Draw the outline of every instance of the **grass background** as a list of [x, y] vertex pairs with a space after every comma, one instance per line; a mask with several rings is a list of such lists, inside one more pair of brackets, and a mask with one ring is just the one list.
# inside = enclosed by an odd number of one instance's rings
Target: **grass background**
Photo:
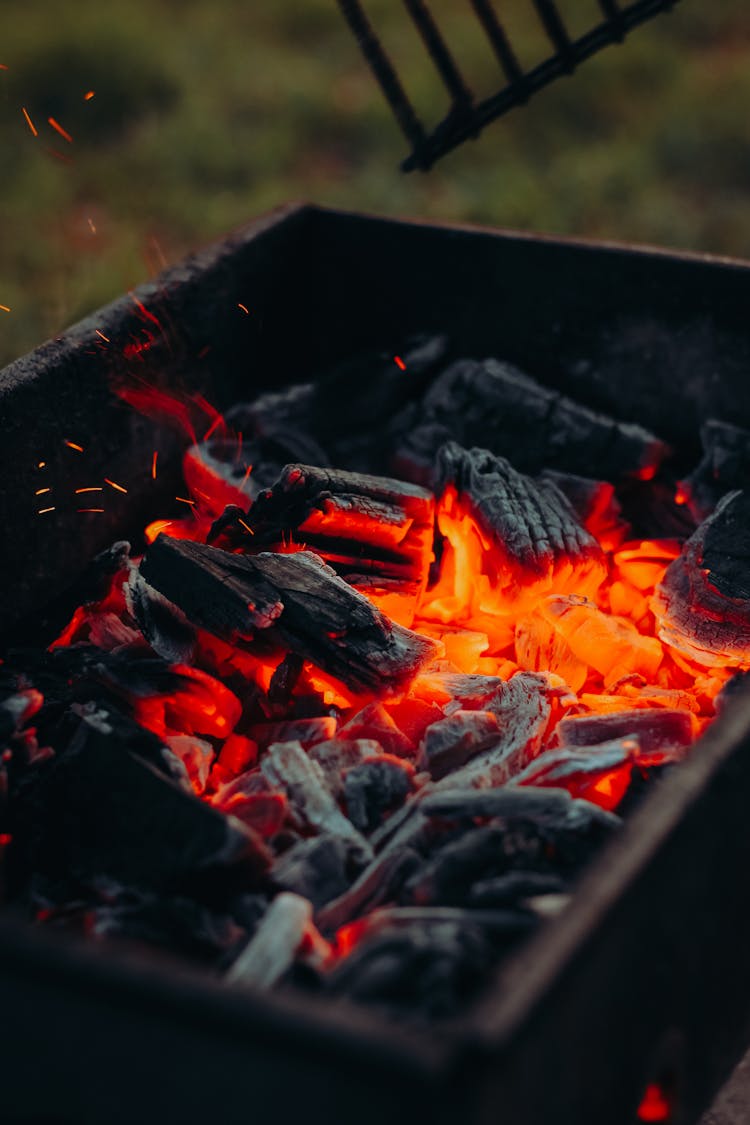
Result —
[[[750, 19], [746, 0], [684, 0], [670, 13], [641, 28], [623, 45], [604, 52], [438, 164], [429, 175], [397, 171], [406, 145], [332, 0], [106, 0], [17, 2], [3, 24], [0, 79], [0, 305], [0, 364], [7, 362], [185, 253], [281, 202], [295, 197], [382, 213], [484, 223], [667, 245], [750, 257]], [[369, 0], [367, 8], [425, 118], [434, 123], [443, 108], [429, 64], [397, 0]], [[495, 62], [463, 0], [433, 0], [432, 5], [476, 91], [487, 94], [499, 85]], [[547, 49], [529, 0], [503, 0], [503, 16], [524, 63], [533, 64]], [[596, 0], [558, 0], [574, 33], [598, 19]], [[74, 137], [70, 144], [46, 124], [51, 115]], [[33, 137], [20, 107], [26, 107], [40, 135]]]

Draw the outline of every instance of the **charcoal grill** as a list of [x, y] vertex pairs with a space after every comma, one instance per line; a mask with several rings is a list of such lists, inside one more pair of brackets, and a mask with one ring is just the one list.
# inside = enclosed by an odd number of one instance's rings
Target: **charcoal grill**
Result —
[[[375, 1015], [308, 996], [237, 995], [209, 976], [140, 950], [103, 950], [5, 918], [0, 925], [2, 1121], [85, 1123], [246, 1121], [249, 1115], [273, 1115], [275, 1122], [506, 1122], [513, 1125], [630, 1125], [647, 1082], [659, 1081], [674, 1099], [674, 1125], [694, 1122], [750, 1038], [750, 895], [745, 876], [750, 859], [747, 813], [750, 788], [750, 704], [740, 700], [706, 735], [688, 763], [651, 794], [583, 881], [572, 907], [511, 960], [468, 1014], [432, 1033], [395, 1027]], [[741, 262], [499, 232], [428, 226], [293, 205], [255, 223], [108, 306], [6, 369], [0, 377], [3, 538], [0, 553], [2, 636], [52, 629], [62, 596], [69, 609], [84, 562], [116, 535], [133, 534], [173, 496], [179, 458], [160, 432], [117, 402], [109, 391], [109, 378], [124, 368], [201, 390], [220, 405], [306, 375], [367, 346], [382, 344], [414, 329], [448, 331], [460, 353], [501, 355], [588, 403], [652, 427], [690, 454], [696, 451], [699, 422], [710, 415], [750, 426], [748, 306], [750, 266]], [[91, 474], [129, 480], [130, 488], [106, 514], [37, 514], [35, 470], [42, 459], [50, 485], [69, 480], [71, 451], [66, 440], [84, 446]], [[149, 471], [156, 442], [162, 467], [156, 482]]]
[[573, 37], [567, 29], [564, 6], [554, 0], [530, 0], [553, 52], [532, 68], [522, 66], [510, 38], [503, 27], [492, 0], [470, 0], [471, 7], [506, 82], [496, 93], [478, 101], [426, 0], [402, 0], [407, 23], [412, 22], [430, 58], [450, 107], [445, 117], [428, 130], [421, 121], [402, 82], [360, 0], [339, 0], [339, 5], [412, 150], [401, 165], [403, 171], [427, 170], [439, 159], [487, 126], [559, 78], [573, 73], [578, 65], [608, 45], [622, 42], [629, 32], [654, 16], [673, 7], [679, 0], [597, 0], [602, 19], [580, 36]]

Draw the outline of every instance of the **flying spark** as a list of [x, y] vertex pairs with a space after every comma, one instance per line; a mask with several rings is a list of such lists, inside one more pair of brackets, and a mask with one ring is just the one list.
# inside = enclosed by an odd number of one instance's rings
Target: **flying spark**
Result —
[[405, 371], [406, 369], [406, 364], [400, 356], [396, 355], [393, 358], [394, 362], [399, 368], [400, 370]]
[[95, 332], [102, 340], [108, 343], [110, 342], [110, 339], [105, 335], [98, 329], [96, 329]]
[[75, 494], [88, 493], [88, 492], [103, 491], [103, 486], [92, 486], [88, 487], [80, 488], [75, 490]]
[[38, 510], [38, 514], [44, 514], [55, 510], [55, 509], [54, 505], [53, 507], [49, 507], [44, 509]]
[[238, 303], [238, 308], [239, 308], [247, 315], [249, 315], [249, 309], [242, 303]]
[[156, 480], [157, 476], [157, 469], [158, 451], [154, 451], [152, 459], [152, 464], [151, 471], [152, 479]]
[[66, 439], [64, 443], [68, 446], [68, 447], [81, 453], [84, 453], [84, 448], [78, 444]]
[[176, 500], [189, 505], [193, 506], [196, 502], [195, 500], [191, 499], [184, 498], [180, 496], [175, 496]]
[[95, 95], [95, 91], [91, 90], [89, 90], [84, 96], [84, 100], [86, 101], [90, 101]]
[[255, 533], [243, 519], [239, 518], [238, 521], [245, 529], [251, 536]]
[[46, 467], [46, 462], [44, 461], [40, 461], [37, 466], [37, 468], [41, 469]]
[[2, 310], [9, 313], [11, 312], [11, 308], [5, 305], [0, 304], [0, 310]]
[[49, 492], [52, 489], [49, 487], [45, 487], [40, 489], [36, 490], [35, 495], [38, 496]]
[[77, 509], [78, 513], [102, 513], [106, 510], [102, 508], [81, 508]]
[[26, 108], [22, 106], [22, 112], [29, 128], [33, 136], [36, 137], [38, 136], [38, 131], [34, 125]]
[[50, 126], [64, 139], [71, 144], [73, 143], [73, 138], [59, 123], [55, 118], [50, 116], [47, 120]]
[[106, 484], [107, 484], [114, 489], [122, 493], [127, 493], [128, 490], [122, 486], [108, 478], [104, 478]]

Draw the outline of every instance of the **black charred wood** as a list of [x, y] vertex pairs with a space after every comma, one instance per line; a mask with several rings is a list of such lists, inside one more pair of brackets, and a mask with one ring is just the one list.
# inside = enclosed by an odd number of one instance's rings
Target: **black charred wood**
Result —
[[750, 492], [737, 491], [727, 494], [686, 543], [680, 556], [671, 563], [655, 593], [654, 607], [660, 638], [699, 664], [711, 667], [746, 665], [750, 641]]
[[436, 644], [392, 622], [336, 575], [317, 556], [305, 551], [287, 555], [264, 553], [254, 556], [243, 556], [184, 540], [175, 540], [161, 534], [148, 549], [140, 567], [144, 578], [184, 612], [191, 622], [235, 644], [246, 644], [259, 634], [305, 657], [355, 690], [391, 691], [407, 682], [436, 651]]
[[500, 730], [496, 716], [492, 711], [458, 710], [428, 727], [420, 747], [418, 765], [429, 772], [433, 779], [439, 779], [463, 765], [499, 740]]
[[569, 888], [569, 881], [555, 874], [520, 871], [513, 871], [506, 874], [479, 881], [473, 884], [468, 899], [468, 905], [473, 908], [495, 908], [512, 907], [532, 896], [565, 893]]
[[696, 521], [703, 521], [711, 514], [721, 498], [729, 491], [750, 488], [750, 431], [724, 421], [709, 419], [702, 425], [700, 433], [704, 456], [696, 467], [680, 484], [683, 499]]
[[116, 730], [101, 716], [81, 718], [69, 747], [47, 766], [18, 813], [28, 835], [31, 868], [64, 879], [88, 880], [108, 875], [128, 886], [148, 890], [171, 891], [214, 883], [214, 892], [218, 886], [251, 887], [264, 877], [272, 860], [260, 838], [175, 785], [118, 741]]
[[510, 365], [489, 359], [480, 362], [466, 359], [454, 363], [435, 380], [419, 405], [406, 412], [398, 423], [405, 436], [395, 456], [395, 466], [409, 478], [431, 487], [435, 456], [444, 443], [453, 439], [465, 447], [480, 446], [509, 459], [520, 472], [537, 473], [548, 467], [586, 476], [594, 465], [601, 476], [616, 483], [624, 476], [652, 473], [669, 451], [665, 444], [641, 426], [620, 421], [582, 405], [541, 384]]
[[467, 449], [451, 441], [440, 450], [437, 461], [437, 489], [442, 494], [450, 484], [456, 490], [459, 507], [470, 514], [494, 546], [493, 555], [501, 587], [554, 576], [561, 592], [573, 585], [576, 589], [597, 588], [606, 574], [602, 550], [595, 538], [582, 526], [565, 496], [547, 479], [534, 480], [516, 471], [506, 460], [480, 448]]
[[270, 877], [275, 886], [282, 890], [293, 892], [309, 900], [316, 911], [344, 893], [351, 884], [360, 867], [359, 853], [339, 836], [328, 834], [300, 841], [274, 861]]
[[374, 830], [382, 821], [384, 814], [402, 806], [411, 790], [413, 771], [397, 758], [383, 755], [369, 758], [347, 770], [344, 777], [343, 796], [348, 817], [361, 832], [368, 833]]

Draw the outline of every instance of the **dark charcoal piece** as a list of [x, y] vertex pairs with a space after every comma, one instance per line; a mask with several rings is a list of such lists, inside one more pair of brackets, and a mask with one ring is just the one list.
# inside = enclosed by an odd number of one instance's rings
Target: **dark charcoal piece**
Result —
[[502, 685], [496, 696], [486, 704], [488, 709], [496, 715], [500, 729], [499, 736], [491, 748], [481, 753], [455, 772], [445, 777], [437, 783], [437, 788], [486, 787], [503, 785], [528, 764], [540, 749], [551, 714], [550, 687], [544, 676], [535, 673], [519, 672]]
[[542, 385], [510, 365], [489, 359], [483, 361], [459, 360], [436, 379], [418, 407], [406, 412], [397, 425], [406, 436], [396, 455], [396, 467], [408, 477], [428, 486], [433, 485], [432, 469], [437, 452], [445, 442], [452, 439], [467, 447], [476, 445], [508, 458], [520, 472], [538, 473], [547, 467], [586, 476], [595, 465], [598, 475], [615, 483], [627, 475], [652, 475], [669, 450], [657, 437], [636, 424], [624, 423], [589, 409]]
[[[383, 851], [361, 874], [348, 890], [322, 908], [316, 915], [316, 922], [323, 933], [332, 933], [356, 917], [385, 903], [394, 902], [405, 884], [422, 866], [422, 858], [417, 849], [417, 841], [408, 839], [401, 842], [397, 842]], [[424, 830], [424, 820], [417, 825], [416, 837]]]
[[[553, 584], [557, 593], [572, 592], [594, 592], [607, 574], [602, 549], [592, 535], [581, 526], [569, 502], [550, 481], [535, 481], [517, 472], [507, 461], [479, 448], [466, 449], [451, 441], [440, 450], [437, 463], [438, 491], [443, 494], [437, 510], [440, 524], [440, 507], [447, 504], [449, 516], [456, 502], [460, 511], [469, 514], [492, 545], [485, 557], [485, 565], [496, 588], [515, 597], [537, 593], [539, 583]], [[445, 490], [451, 485], [457, 495], [455, 500]]]
[[556, 875], [550, 874], [539, 874], [532, 872], [514, 871], [501, 876], [478, 881], [472, 886], [468, 899], [468, 905], [473, 908], [502, 907], [512, 907], [532, 896], [566, 893], [569, 885], [567, 881]]
[[234, 554], [185, 540], [176, 540], [160, 534], [148, 549], [140, 566], [144, 579], [177, 605], [196, 625], [240, 646], [260, 632], [267, 638], [302, 655], [355, 690], [390, 691], [406, 683], [436, 652], [436, 644], [390, 621], [309, 551], [286, 555], [263, 553], [253, 557]]
[[318, 837], [300, 841], [275, 861], [271, 871], [271, 879], [280, 889], [293, 892], [309, 900], [316, 911], [346, 891], [351, 882], [351, 872], [356, 869], [357, 857], [341, 836], [323, 835]]
[[540, 791], [505, 786], [493, 789], [457, 788], [448, 787], [427, 793], [420, 802], [420, 810], [426, 816], [473, 820], [477, 818], [528, 818], [534, 820], [551, 818], [555, 822], [564, 821], [570, 811], [572, 800], [568, 792], [561, 788], [551, 788]]
[[562, 747], [594, 747], [617, 740], [634, 741], [636, 745], [635, 760], [642, 765], [659, 765], [681, 758], [692, 743], [694, 735], [694, 721], [690, 712], [656, 707], [609, 713], [573, 716], [562, 719], [556, 729], [555, 735]]
[[496, 715], [489, 711], [470, 711], [458, 710], [428, 727], [421, 745], [418, 760], [419, 767], [428, 771], [434, 779], [438, 779], [461, 766], [499, 740], [500, 730]]
[[321, 716], [314, 718], [300, 719], [251, 725], [246, 732], [263, 750], [272, 743], [298, 741], [306, 750], [316, 743], [329, 740], [336, 735], [337, 720], [331, 716]]
[[496, 955], [491, 939], [482, 927], [463, 921], [414, 922], [410, 925], [388, 927], [359, 945], [333, 969], [326, 979], [327, 988], [337, 994], [344, 994], [358, 1001], [399, 1009], [431, 1018], [449, 1015], [474, 995], [491, 967]]
[[582, 526], [591, 533], [604, 548], [608, 549], [622, 541], [627, 531], [628, 525], [622, 518], [621, 506], [617, 498], [614, 485], [610, 482], [552, 470], [547, 470], [541, 474], [541, 480], [551, 483], [568, 501]]
[[399, 759], [384, 755], [370, 758], [346, 771], [344, 781], [344, 802], [350, 820], [361, 832], [369, 833], [381, 823], [384, 814], [402, 805], [411, 790], [413, 771]]
[[441, 705], [453, 703], [464, 710], [486, 709], [489, 703], [503, 690], [505, 681], [493, 676], [443, 672], [431, 672], [420, 675], [412, 686], [411, 693], [422, 700], [436, 703]]
[[[387, 478], [291, 463], [285, 467], [273, 487], [261, 493], [244, 519], [253, 532], [252, 546], [256, 549], [275, 549], [292, 539], [309, 547], [339, 571], [369, 572], [385, 579], [409, 580], [421, 588], [426, 580], [432, 552], [434, 501], [432, 494], [418, 486]], [[246, 534], [239, 537], [239, 544], [246, 542]]]
[[[343, 467], [360, 468], [362, 461], [371, 470], [385, 460], [386, 449], [373, 442], [373, 435], [379, 428], [387, 426], [404, 405], [417, 397], [445, 355], [447, 342], [444, 337], [414, 336], [394, 351], [371, 352], [348, 360], [309, 383], [296, 385], [280, 392], [267, 393], [251, 403], [235, 406], [227, 415], [227, 421], [244, 435], [267, 440], [274, 437], [301, 430], [321, 444]], [[397, 355], [404, 368], [395, 361]], [[284, 461], [300, 459], [286, 457]]]
[[251, 940], [239, 955], [226, 974], [225, 981], [235, 987], [267, 989], [277, 983], [290, 967], [298, 950], [312, 929], [312, 907], [307, 900], [295, 894], [284, 892], [276, 897], [271, 904]]
[[712, 513], [721, 498], [730, 490], [750, 488], [750, 431], [716, 419], [709, 419], [701, 428], [700, 434], [704, 452], [700, 463], [679, 485], [681, 496], [696, 521], [702, 521]]
[[128, 583], [128, 598], [133, 615], [146, 641], [157, 654], [169, 663], [192, 663], [197, 638], [195, 628], [177, 607], [146, 582], [138, 570], [134, 569], [130, 575]]
[[323, 772], [317, 764], [309, 758], [298, 742], [272, 744], [261, 762], [261, 771], [271, 785], [287, 793], [290, 803], [307, 825], [321, 832], [336, 836], [348, 842], [356, 848], [365, 862], [372, 858], [372, 849], [347, 817], [343, 815], [325, 784]]
[[663, 641], [698, 663], [707, 667], [747, 666], [750, 647], [750, 492], [730, 492], [685, 544], [681, 555], [671, 563], [655, 593], [653, 610], [657, 618], [659, 636]]
[[136, 757], [118, 739], [116, 730], [99, 716], [81, 719], [71, 743], [46, 769], [19, 815], [31, 834], [31, 867], [57, 876], [81, 879], [109, 876], [130, 886], [163, 891], [199, 883], [204, 886], [209, 875], [218, 883], [246, 887], [256, 884], [270, 866], [271, 858], [260, 838], [179, 788]]
[[208, 909], [205, 905], [188, 898], [145, 894], [138, 895], [124, 894], [113, 902], [95, 908], [87, 913], [86, 923], [87, 935], [99, 938], [113, 937], [143, 942], [210, 963], [215, 963], [243, 938], [244, 931], [227, 914]]
[[337, 738], [316, 744], [309, 749], [308, 756], [319, 765], [323, 773], [327, 787], [337, 801], [343, 797], [343, 780], [345, 771], [370, 757], [379, 755], [383, 749], [377, 741], [369, 739], [350, 739], [339, 736]]

